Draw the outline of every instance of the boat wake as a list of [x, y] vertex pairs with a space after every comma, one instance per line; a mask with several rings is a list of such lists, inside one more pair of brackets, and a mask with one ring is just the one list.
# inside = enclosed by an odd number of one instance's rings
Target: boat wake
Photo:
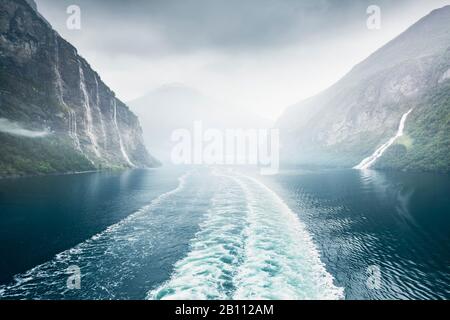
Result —
[[[154, 242], [158, 240], [158, 230], [152, 215], [173, 199], [177, 195], [186, 189], [187, 180], [193, 172], [188, 172], [179, 178], [179, 183], [176, 188], [155, 198], [149, 205], [143, 207], [118, 223], [112, 225], [102, 232], [96, 235], [72, 248], [57, 254], [54, 259], [37, 266], [22, 274], [15, 276], [12, 284], [0, 286], [0, 299], [65, 299], [69, 298], [86, 299], [111, 299], [120, 298], [120, 287], [141, 263], [146, 258], [151, 254]], [[75, 290], [75, 293], [67, 288], [67, 280], [70, 275], [67, 270], [71, 266], [77, 266], [82, 272], [82, 290]], [[69, 295], [76, 294], [75, 298]]]
[[310, 236], [298, 218], [288, 207], [277, 194], [256, 179], [240, 174], [227, 174], [215, 173], [221, 184], [215, 196], [214, 204], [200, 230], [191, 243], [191, 250], [185, 258], [176, 263], [171, 279], [158, 288], [149, 292], [148, 299], [240, 299], [343, 299], [343, 289], [334, 286], [332, 276], [326, 271], [324, 266]]
[[[0, 299], [180, 299], [343, 299], [343, 289], [335, 286], [332, 277], [326, 270], [318, 251], [305, 227], [279, 196], [255, 178], [237, 172], [221, 170], [195, 170], [180, 177], [177, 188], [160, 196], [147, 205], [120, 222], [80, 244], [59, 254], [53, 259], [17, 276], [11, 285], [0, 286]], [[76, 265], [82, 273], [81, 290], [71, 290], [67, 289], [68, 269]]]

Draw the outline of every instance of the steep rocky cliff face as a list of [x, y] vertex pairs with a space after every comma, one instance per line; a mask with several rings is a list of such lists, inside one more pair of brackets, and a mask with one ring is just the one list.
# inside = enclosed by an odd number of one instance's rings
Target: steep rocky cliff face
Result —
[[[137, 117], [128, 109], [102, 81], [99, 76], [77, 52], [73, 46], [58, 35], [33, 7], [33, 2], [22, 0], [0, 0], [0, 119], [21, 129], [13, 132], [0, 127], [0, 143], [2, 147], [2, 154], [0, 158], [0, 175], [30, 173], [44, 173], [89, 170], [98, 168], [133, 167], [144, 167], [153, 166], [158, 163], [147, 152], [143, 144], [142, 133]], [[36, 137], [25, 132], [47, 132]]]
[[409, 110], [413, 109], [405, 124], [405, 133], [377, 162], [374, 167], [402, 169], [437, 170], [450, 171], [450, 23], [450, 6], [434, 11], [357, 66], [346, 76], [332, 87], [315, 97], [289, 108], [277, 123], [281, 129], [284, 162], [346, 167], [353, 167], [396, 134], [401, 117]]

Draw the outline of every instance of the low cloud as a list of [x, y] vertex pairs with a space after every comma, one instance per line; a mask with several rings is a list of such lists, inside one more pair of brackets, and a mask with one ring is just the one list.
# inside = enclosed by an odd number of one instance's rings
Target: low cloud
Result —
[[[75, 45], [81, 55], [85, 57], [106, 83], [124, 101], [136, 99], [167, 83], [182, 83], [189, 87], [197, 89], [225, 105], [231, 106], [275, 120], [286, 107], [319, 93], [340, 79], [356, 65], [394, 38], [432, 10], [450, 4], [450, 0], [358, 0], [136, 0], [128, 1], [112, 0], [36, 0], [39, 10], [63, 37]], [[66, 23], [69, 16], [66, 12], [67, 6], [77, 4], [81, 10], [81, 30], [68, 30]], [[367, 29], [367, 9], [371, 4], [381, 7], [381, 30]]]
[[[366, 8], [372, 4], [372, 0], [251, 0], [191, 0], [187, 1], [167, 0], [133, 0], [124, 5], [124, 1], [114, 0], [79, 0], [75, 3], [81, 8], [82, 29], [77, 32], [66, 28], [67, 13], [66, 8], [74, 2], [70, 0], [37, 0], [38, 8], [61, 34], [80, 46], [94, 47], [103, 54], [112, 55], [124, 54], [138, 56], [143, 58], [195, 53], [201, 51], [217, 51], [234, 55], [243, 52], [252, 54], [299, 44], [304, 44], [313, 39], [321, 39], [335, 36], [356, 29], [366, 29]], [[386, 9], [393, 9], [417, 2], [419, 0], [397, 0], [394, 4], [389, 0], [378, 0], [376, 4]]]
[[2, 132], [17, 136], [20, 136], [30, 138], [39, 138], [44, 137], [50, 134], [51, 133], [47, 130], [39, 131], [29, 130], [22, 127], [19, 123], [10, 121], [10, 120], [4, 118], [0, 118], [0, 132]]

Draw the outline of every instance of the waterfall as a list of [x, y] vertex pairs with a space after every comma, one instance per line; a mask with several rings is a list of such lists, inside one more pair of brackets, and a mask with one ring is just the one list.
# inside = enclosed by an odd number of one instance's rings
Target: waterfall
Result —
[[80, 142], [78, 138], [77, 131], [77, 120], [75, 111], [69, 108], [68, 111], [69, 121], [68, 119], [69, 125], [69, 133], [70, 137], [74, 140], [75, 148], [76, 146], [77, 150], [83, 153], [81, 147]]
[[92, 111], [90, 105], [90, 100], [86, 89], [84, 73], [80, 61], [78, 61], [79, 67], [80, 85], [80, 89], [83, 96], [83, 105], [85, 109], [86, 115], [85, 119], [86, 121], [85, 123], [86, 133], [90, 140], [93, 147], [94, 153], [99, 159], [101, 156], [98, 145], [96, 136], [93, 130]]
[[127, 163], [132, 167], [136, 167], [135, 166], [130, 160], [124, 148], [124, 147], [120, 131], [117, 120], [117, 103], [115, 98], [113, 98], [113, 119], [118, 137], [119, 139], [119, 143], [122, 154]]
[[408, 116], [412, 111], [414, 109], [410, 109], [407, 113], [403, 114], [402, 118], [401, 118], [398, 130], [395, 136], [389, 139], [389, 141], [384, 144], [377, 149], [375, 151], [372, 155], [368, 157], [361, 161], [362, 162], [353, 168], [355, 169], [362, 170], [369, 169], [384, 153], [399, 137], [403, 136], [405, 124]]
[[68, 117], [69, 135], [72, 139], [74, 143], [77, 150], [83, 153], [77, 133], [77, 123], [75, 111], [68, 107], [64, 100], [63, 95], [63, 88], [61, 75], [59, 71], [59, 63], [60, 65], [59, 56], [59, 49], [58, 36], [55, 31], [54, 35], [55, 55], [55, 65], [54, 69], [56, 80], [57, 96], [60, 104], [66, 109], [68, 113]]
[[102, 133], [103, 143], [103, 147], [106, 151], [107, 145], [107, 138], [104, 121], [103, 120], [103, 115], [100, 108], [99, 88], [97, 77], [98, 76], [94, 76], [94, 78], [96, 86], [96, 102], [95, 107], [96, 105], [96, 110], [98, 113], [101, 129]]

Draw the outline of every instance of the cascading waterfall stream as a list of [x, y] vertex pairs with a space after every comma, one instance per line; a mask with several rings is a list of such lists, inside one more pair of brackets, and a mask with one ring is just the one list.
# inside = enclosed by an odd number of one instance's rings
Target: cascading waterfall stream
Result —
[[117, 103], [115, 98], [113, 98], [113, 119], [115, 126], [116, 130], [119, 140], [120, 149], [123, 156], [127, 163], [132, 167], [136, 167], [130, 160], [128, 156], [124, 147], [120, 131], [117, 120]]
[[384, 144], [377, 149], [375, 151], [372, 155], [368, 157], [361, 161], [361, 163], [354, 167], [354, 169], [363, 170], [369, 169], [384, 153], [399, 137], [403, 136], [405, 124], [408, 116], [412, 111], [414, 109], [410, 109], [407, 113], [403, 114], [402, 118], [401, 118], [398, 130], [395, 136], [389, 139], [389, 141]]
[[80, 142], [78, 138], [77, 131], [77, 121], [76, 114], [74, 110], [68, 109], [68, 114], [69, 130], [69, 134], [74, 141], [76, 147], [78, 151], [82, 152]]
[[96, 76], [94, 76], [94, 78], [96, 86], [96, 104], [95, 104], [99, 119], [102, 133], [103, 143], [103, 147], [106, 151], [107, 145], [107, 138], [104, 121], [103, 119], [103, 115], [100, 108], [99, 88], [98, 81]]
[[63, 91], [62, 80], [61, 75], [59, 71], [60, 62], [59, 57], [59, 49], [58, 36], [55, 31], [54, 35], [55, 55], [55, 66], [54, 70], [56, 78], [57, 96], [60, 104], [68, 111], [68, 116], [69, 136], [73, 139], [76, 149], [83, 154], [77, 132], [77, 124], [76, 115], [75, 111], [70, 108], [65, 102], [63, 96]]
[[86, 89], [84, 73], [80, 61], [78, 61], [79, 67], [80, 84], [80, 88], [83, 98], [83, 105], [85, 109], [86, 113], [86, 120], [85, 125], [86, 129], [86, 133], [90, 140], [93, 148], [92, 148], [96, 156], [99, 158], [101, 157], [98, 144], [97, 139], [93, 130], [92, 111], [90, 105], [90, 100]]

